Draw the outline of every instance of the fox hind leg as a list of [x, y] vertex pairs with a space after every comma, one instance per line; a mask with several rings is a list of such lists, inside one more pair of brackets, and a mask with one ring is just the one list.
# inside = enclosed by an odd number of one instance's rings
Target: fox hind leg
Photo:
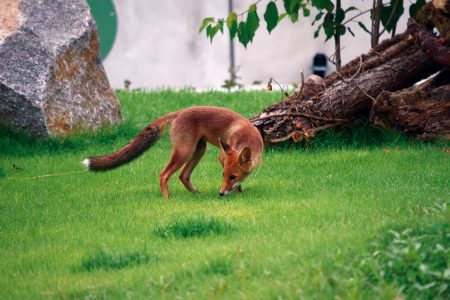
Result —
[[184, 147], [186, 150], [174, 148], [170, 159], [168, 163], [165, 167], [160, 174], [160, 185], [161, 191], [164, 197], [167, 198], [169, 197], [168, 181], [172, 175], [186, 163], [189, 161], [192, 156], [194, 147]]
[[197, 192], [196, 188], [193, 186], [190, 180], [192, 172], [198, 164], [206, 152], [207, 146], [206, 140], [200, 139], [197, 144], [194, 152], [191, 158], [184, 166], [179, 176], [179, 178], [183, 184], [189, 191], [193, 193]]

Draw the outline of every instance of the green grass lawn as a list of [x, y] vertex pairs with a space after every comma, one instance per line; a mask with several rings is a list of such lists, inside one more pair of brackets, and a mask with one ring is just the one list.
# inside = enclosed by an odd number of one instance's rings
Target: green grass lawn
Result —
[[147, 124], [162, 114], [192, 105], [214, 105], [228, 107], [249, 117], [257, 113], [264, 107], [280, 100], [277, 93], [253, 92], [226, 93], [212, 92], [203, 93], [163, 91], [141, 92], [118, 92], [125, 120], [124, 124], [95, 133], [86, 133], [68, 138], [39, 141], [1, 129], [0, 137], [0, 299], [62, 298], [67, 299], [204, 299], [208, 298], [243, 299], [395, 299], [449, 299], [450, 288], [450, 155], [441, 150], [450, 146], [446, 142], [422, 143], [363, 124], [353, 129], [332, 130], [319, 134], [313, 144], [290, 144], [266, 149], [263, 164], [243, 186], [244, 193], [222, 198], [218, 196], [222, 172], [217, 158], [219, 150], [210, 146], [205, 157], [194, 172], [192, 181], [201, 193], [191, 195], [174, 176], [170, 182], [171, 200], [162, 199], [159, 189], [159, 173], [169, 158], [171, 148], [167, 135], [137, 160], [119, 169], [102, 173], [86, 173], [80, 163], [83, 158], [107, 153], [122, 146]]

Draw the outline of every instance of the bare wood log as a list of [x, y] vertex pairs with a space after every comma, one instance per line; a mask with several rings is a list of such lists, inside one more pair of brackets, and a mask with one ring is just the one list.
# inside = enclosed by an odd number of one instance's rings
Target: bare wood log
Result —
[[392, 92], [383, 91], [377, 97], [373, 105], [371, 113], [371, 121], [376, 125], [396, 130], [402, 131], [412, 136], [424, 139], [430, 139], [441, 138], [450, 139], [450, 71], [442, 72], [441, 73], [417, 87], [405, 89], [400, 91]]
[[432, 59], [441, 65], [446, 67], [450, 67], [450, 49], [444, 46], [445, 40], [437, 39], [431, 32], [417, 31], [414, 35], [417, 41], [421, 46], [428, 54]]
[[416, 41], [414, 34], [422, 30], [417, 26], [410, 26], [406, 32], [383, 42], [367, 54], [355, 59], [341, 68], [341, 72], [335, 72], [324, 78], [322, 82], [310, 82], [306, 81], [301, 93], [295, 93], [284, 101], [266, 108], [260, 115], [250, 120], [258, 129], [267, 143], [283, 141], [291, 138], [295, 141], [312, 138], [317, 131], [349, 122], [362, 116], [368, 117], [373, 101], [381, 91], [394, 91], [408, 87], [418, 81], [438, 71], [443, 68], [427, 54]]

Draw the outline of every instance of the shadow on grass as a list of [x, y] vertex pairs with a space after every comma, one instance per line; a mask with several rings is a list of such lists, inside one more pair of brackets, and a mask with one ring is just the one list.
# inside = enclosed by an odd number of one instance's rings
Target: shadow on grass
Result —
[[361, 149], [399, 146], [403, 147], [417, 145], [423, 145], [430, 144], [443, 147], [449, 143], [441, 140], [427, 142], [409, 137], [403, 133], [389, 130], [375, 126], [364, 120], [360, 120], [350, 124], [341, 126], [318, 132], [316, 136], [310, 142], [304, 141], [299, 143], [287, 142], [271, 146], [271, 150], [293, 150], [310, 151], [328, 149]]
[[160, 237], [165, 238], [177, 238], [181, 239], [207, 236], [214, 235], [219, 235], [228, 234], [233, 232], [237, 229], [227, 222], [211, 217], [197, 217], [181, 220], [177, 220], [171, 223], [159, 225], [154, 231], [154, 234]]
[[[130, 141], [143, 128], [137, 128], [128, 122], [117, 126], [104, 128], [95, 132], [91, 131], [67, 136], [53, 137], [46, 139], [40, 139], [31, 137], [24, 132], [14, 132], [4, 127], [0, 126], [0, 155], [19, 156], [27, 156], [43, 154], [75, 153], [83, 151], [90, 147], [106, 147], [113, 150], [124, 145]], [[376, 148], [390, 146], [407, 146], [428, 143], [418, 140], [412, 139], [401, 133], [387, 130], [382, 128], [375, 127], [366, 121], [357, 121], [351, 125], [347, 125], [334, 128], [319, 132], [311, 142], [303, 141], [299, 143], [287, 142], [271, 146], [271, 150], [293, 150], [310, 151], [326, 149], [344, 149], [348, 148], [357, 149]], [[448, 142], [439, 140], [434, 142], [427, 142], [439, 146], [448, 147]]]
[[150, 256], [145, 250], [124, 252], [116, 253], [112, 253], [108, 251], [103, 250], [99, 250], [94, 254], [89, 256], [84, 259], [81, 264], [82, 270], [90, 272], [96, 270], [113, 271], [122, 269], [127, 268], [135, 267], [139, 265], [147, 264], [155, 260], [155, 258]]

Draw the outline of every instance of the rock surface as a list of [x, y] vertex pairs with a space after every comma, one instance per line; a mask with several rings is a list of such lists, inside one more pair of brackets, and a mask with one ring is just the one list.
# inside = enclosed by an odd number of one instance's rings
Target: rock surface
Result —
[[97, 30], [88, 5], [85, 0], [0, 0], [0, 123], [16, 130], [25, 130], [32, 135], [42, 137], [60, 133], [66, 134], [88, 128], [94, 129], [109, 124], [113, 124], [121, 121], [120, 106], [110, 86], [100, 59]]

